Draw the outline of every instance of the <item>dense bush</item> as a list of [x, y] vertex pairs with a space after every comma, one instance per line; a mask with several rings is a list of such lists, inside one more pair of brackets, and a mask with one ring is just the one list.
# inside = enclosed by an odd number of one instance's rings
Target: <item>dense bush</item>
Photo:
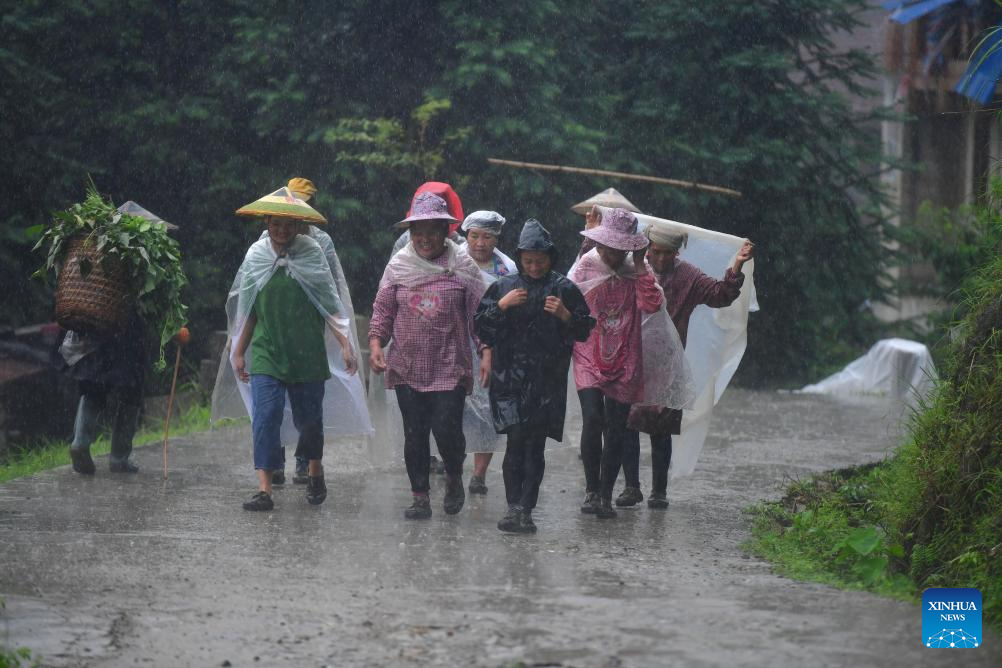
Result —
[[792, 487], [783, 502], [762, 506], [758, 515], [753, 550], [779, 563], [791, 575], [852, 586], [862, 586], [897, 595], [916, 594], [928, 587], [974, 587], [982, 591], [985, 623], [1002, 630], [1002, 407], [1002, 212], [995, 201], [975, 212], [984, 230], [971, 255], [988, 258], [984, 265], [968, 275], [962, 290], [964, 318], [954, 326], [955, 340], [946, 337], [940, 357], [948, 361], [932, 396], [913, 414], [907, 440], [886, 463], [824, 474]]
[[[814, 379], [831, 364], [832, 351], [846, 359], [873, 342], [863, 303], [879, 297], [881, 197], [871, 173], [880, 147], [846, 101], [875, 71], [864, 51], [836, 51], [831, 33], [854, 29], [865, 0], [731, 0], [585, 3], [557, 0], [527, 3], [403, 2], [399, 0], [348, 0], [337, 3], [138, 1], [128, 3], [25, 0], [3, 9], [5, 44], [0, 53], [0, 103], [5, 111], [0, 173], [6, 196], [0, 200], [0, 271], [5, 272], [0, 307], [8, 325], [49, 319], [52, 305], [42, 288], [28, 281], [30, 242], [21, 231], [81, 198], [86, 172], [115, 202], [132, 199], [180, 227], [195, 342], [223, 324], [224, 295], [248, 243], [260, 233], [232, 215], [236, 208], [299, 175], [318, 184], [317, 206], [325, 215], [361, 311], [366, 311], [392, 240], [388, 225], [401, 217], [417, 184], [432, 177], [454, 183], [468, 209], [496, 208], [514, 222], [501, 241], [511, 245], [523, 220], [534, 215], [551, 228], [569, 263], [582, 221], [568, 206], [613, 184], [645, 211], [758, 241], [757, 282], [762, 311], [752, 324], [743, 378], [764, 384]], [[654, 185], [490, 167], [484, 159], [491, 156], [643, 173], [714, 183], [743, 191], [740, 199]]]

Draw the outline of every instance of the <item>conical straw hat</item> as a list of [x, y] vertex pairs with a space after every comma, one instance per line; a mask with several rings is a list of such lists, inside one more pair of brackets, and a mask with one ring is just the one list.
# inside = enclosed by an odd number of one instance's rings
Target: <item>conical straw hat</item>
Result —
[[155, 214], [147, 210], [137, 203], [131, 200], [129, 200], [117, 208], [117, 212], [124, 214], [140, 217], [153, 222], [163, 223], [169, 231], [179, 230], [178, 226], [164, 220]]
[[614, 188], [609, 188], [571, 207], [572, 211], [580, 215], [584, 215], [588, 213], [593, 205], [601, 206], [611, 208], [622, 208], [635, 213], [641, 213], [641, 211]]
[[236, 215], [253, 217], [270, 216], [289, 218], [315, 224], [323, 224], [327, 222], [322, 215], [302, 200], [296, 197], [286, 186], [255, 201], [237, 210]]

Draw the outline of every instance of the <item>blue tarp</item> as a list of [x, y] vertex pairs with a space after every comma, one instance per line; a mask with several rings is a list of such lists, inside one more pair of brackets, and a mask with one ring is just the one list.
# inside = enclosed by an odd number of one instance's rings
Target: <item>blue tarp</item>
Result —
[[955, 87], [955, 91], [968, 97], [984, 105], [989, 103], [994, 96], [997, 83], [1002, 76], [1002, 30], [992, 34], [971, 58], [970, 62], [964, 75]]
[[[1002, 32], [996, 34], [992, 34], [971, 59], [964, 75], [956, 85], [954, 90], [982, 104], [988, 104], [993, 98], [997, 84], [1002, 76]], [[977, 5], [977, 0], [888, 0], [880, 4], [886, 10], [891, 11], [890, 19], [900, 24], [907, 24], [947, 6], [962, 2], [971, 7]], [[930, 67], [930, 60], [937, 53], [930, 53], [924, 66], [927, 73]], [[941, 33], [936, 39], [944, 39]]]
[[906, 0], [892, 0], [881, 5], [886, 9], [893, 10], [890, 19], [901, 24], [906, 24], [914, 20], [922, 17], [930, 13], [943, 6], [962, 1], [960, 0], [922, 0], [910, 3]]

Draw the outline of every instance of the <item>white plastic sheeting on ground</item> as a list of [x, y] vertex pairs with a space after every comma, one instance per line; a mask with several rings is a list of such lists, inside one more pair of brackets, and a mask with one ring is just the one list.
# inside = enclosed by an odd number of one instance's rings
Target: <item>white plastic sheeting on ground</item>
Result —
[[926, 396], [931, 390], [937, 376], [935, 366], [928, 348], [920, 343], [902, 338], [892, 338], [879, 341], [862, 357], [857, 359], [838, 372], [815, 384], [805, 386], [800, 392], [846, 396], [867, 394], [885, 396], [910, 402]]

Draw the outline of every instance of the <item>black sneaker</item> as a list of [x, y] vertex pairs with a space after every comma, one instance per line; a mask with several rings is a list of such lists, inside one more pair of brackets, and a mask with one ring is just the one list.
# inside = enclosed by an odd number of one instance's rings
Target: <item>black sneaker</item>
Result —
[[299, 462], [297, 459], [293, 481], [294, 484], [307, 484], [309, 479], [308, 472], [308, 462]]
[[654, 493], [647, 501], [648, 508], [655, 509], [667, 509], [669, 506], [669, 502], [665, 494], [658, 494]]
[[639, 487], [635, 487], [627, 486], [616, 500], [615, 505], [619, 507], [632, 507], [643, 501], [644, 497]]
[[286, 481], [286, 478], [284, 470], [273, 470], [271, 476], [273, 485], [284, 485]]
[[327, 496], [327, 490], [323, 473], [322, 471], [318, 476], [308, 476], [308, 480], [306, 490], [306, 498], [310, 505], [319, 505], [323, 503]]
[[430, 504], [430, 498], [426, 495], [414, 495], [412, 505], [403, 511], [406, 519], [429, 519], [432, 515], [432, 510]]
[[611, 498], [602, 498], [594, 514], [600, 519], [608, 519], [617, 517], [617, 513], [612, 505]]
[[472, 476], [469, 486], [469, 490], [470, 494], [485, 495], [487, 494], [488, 489], [483, 478], [479, 476]]
[[251, 499], [243, 503], [243, 509], [250, 511], [270, 511], [274, 509], [274, 504], [271, 495], [263, 491], [259, 491], [251, 497]]
[[447, 477], [445, 495], [443, 503], [443, 508], [446, 514], [453, 515], [458, 513], [462, 509], [465, 502], [465, 492], [461, 476]]
[[514, 533], [521, 533], [521, 524], [520, 520], [522, 512], [521, 506], [516, 505], [510, 505], [504, 517], [497, 524], [498, 529], [505, 532]]
[[115, 473], [138, 473], [139, 467], [131, 461], [127, 459], [126, 460], [117, 462], [109, 462], [109, 471]]
[[599, 500], [598, 495], [594, 492], [587, 492], [580, 508], [581, 512], [585, 514], [596, 514], [599, 506]]
[[531, 517], [531, 510], [523, 510], [520, 516], [520, 528], [522, 533], [536, 533], [537, 528]]
[[70, 453], [73, 470], [78, 473], [86, 475], [94, 475], [96, 471], [95, 465], [88, 449], [80, 448], [70, 448]]

